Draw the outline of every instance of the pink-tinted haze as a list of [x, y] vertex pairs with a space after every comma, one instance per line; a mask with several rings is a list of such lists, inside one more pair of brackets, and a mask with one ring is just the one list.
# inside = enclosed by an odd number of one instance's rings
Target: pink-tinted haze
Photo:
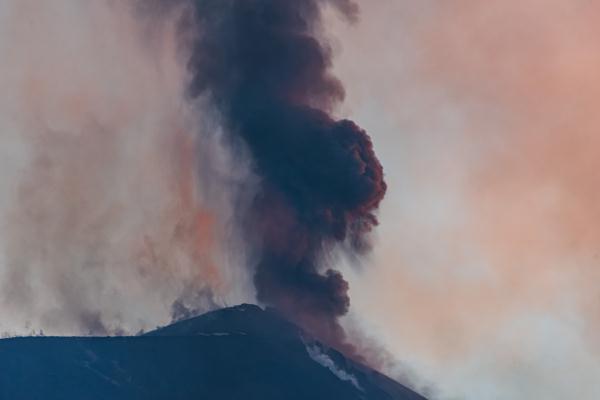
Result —
[[1, 233], [0, 289], [1, 332], [16, 333], [43, 330], [48, 334], [100, 334], [138, 331], [169, 322], [174, 302], [191, 309], [211, 305], [215, 294], [228, 291], [225, 269], [216, 269], [219, 225], [211, 211], [201, 204], [198, 193], [196, 129], [192, 123], [191, 108], [184, 96], [187, 79], [175, 23], [179, 11], [158, 20], [132, 2], [58, 0], [51, 2], [8, 0], [0, 5], [0, 70], [0, 145], [3, 165], [0, 174], [2, 226]]
[[[600, 399], [600, 135], [600, 3], [586, 0], [360, 0], [360, 18], [351, 25], [336, 12], [327, 13], [327, 33], [332, 39], [335, 69], [347, 89], [347, 101], [338, 114], [351, 117], [370, 132], [389, 184], [368, 268], [345, 268], [351, 289], [350, 333], [361, 330], [390, 351], [388, 371], [428, 393], [432, 399], [501, 400]], [[154, 14], [152, 6], [185, 3], [144, 0], [1, 0], [0, 11], [0, 334], [22, 334], [41, 329], [50, 334], [131, 333], [169, 322], [175, 304], [180, 315], [214, 306], [214, 300], [233, 303], [253, 298], [244, 269], [244, 246], [237, 246], [233, 220], [241, 203], [236, 186], [258, 187], [247, 160], [224, 149], [218, 118], [200, 98], [193, 103], [184, 98], [188, 81], [184, 43], [176, 29], [179, 5]]]
[[391, 189], [383, 209], [373, 270], [357, 274], [351, 283], [354, 312], [364, 317], [364, 327], [390, 347], [395, 355], [425, 380], [418, 384], [434, 386], [434, 397], [477, 399], [560, 399], [571, 398], [594, 399], [600, 397], [600, 343], [598, 339], [600, 304], [600, 224], [600, 115], [596, 110], [600, 97], [600, 5], [586, 1], [426, 1], [381, 0], [361, 2], [361, 23], [349, 27], [332, 20], [330, 33], [337, 38], [337, 69], [348, 89], [347, 108], [341, 112], [352, 115], [371, 132]]

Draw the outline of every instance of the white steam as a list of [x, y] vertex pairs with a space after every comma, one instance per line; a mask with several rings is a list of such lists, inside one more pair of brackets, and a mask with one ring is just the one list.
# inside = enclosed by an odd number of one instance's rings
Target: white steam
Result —
[[[203, 202], [198, 187], [197, 147], [215, 146], [197, 135], [202, 114], [185, 101], [186, 69], [177, 31], [178, 8], [166, 11], [157, 19], [133, 2], [60, 0], [49, 2], [9, 0], [0, 3], [0, 226], [0, 331], [14, 335], [41, 329], [47, 334], [96, 334], [133, 333], [170, 321], [174, 302], [188, 311], [242, 298], [231, 285], [233, 277], [218, 246], [226, 229], [220, 224], [224, 211], [217, 218], [208, 201]], [[214, 147], [204, 152], [218, 154], [220, 150]], [[210, 297], [199, 299], [198, 292]]]

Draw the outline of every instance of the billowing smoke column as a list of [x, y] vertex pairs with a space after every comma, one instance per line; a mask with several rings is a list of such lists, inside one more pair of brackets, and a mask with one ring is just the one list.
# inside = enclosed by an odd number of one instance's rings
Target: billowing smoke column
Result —
[[[314, 0], [203, 0], [195, 2], [196, 28], [190, 64], [192, 74], [191, 93], [193, 97], [207, 96], [218, 110], [234, 150], [242, 147], [251, 155], [254, 172], [261, 180], [260, 187], [241, 219], [242, 232], [256, 256], [254, 281], [259, 301], [275, 307], [329, 343], [341, 344], [343, 334], [337, 320], [349, 308], [348, 285], [339, 272], [328, 268], [328, 257], [335, 246], [341, 244], [355, 252], [364, 252], [370, 248], [366, 236], [377, 222], [374, 214], [386, 190], [382, 168], [374, 153], [370, 137], [350, 120], [336, 121], [329, 112], [345, 96], [340, 82], [329, 74], [330, 53], [318, 39], [321, 2]], [[334, 4], [349, 18], [356, 11], [351, 2], [338, 1]]]

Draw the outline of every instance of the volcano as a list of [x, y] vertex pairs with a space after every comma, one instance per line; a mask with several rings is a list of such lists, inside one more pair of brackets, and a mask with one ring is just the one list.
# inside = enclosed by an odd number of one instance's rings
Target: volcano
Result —
[[354, 400], [425, 400], [425, 398], [373, 369], [352, 360], [337, 351], [322, 344], [272, 310], [246, 304], [215, 311], [170, 325], [142, 335], [127, 337], [20, 337], [0, 340], [0, 399], [50, 400], [191, 399], [232, 400], [329, 400], [333, 399]]

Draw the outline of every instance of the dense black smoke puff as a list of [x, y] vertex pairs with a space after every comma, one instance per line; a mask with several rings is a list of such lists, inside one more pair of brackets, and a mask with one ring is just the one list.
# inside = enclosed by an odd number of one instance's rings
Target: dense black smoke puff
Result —
[[[336, 244], [345, 243], [354, 251], [361, 252], [369, 248], [365, 236], [377, 222], [374, 213], [386, 191], [382, 168], [374, 153], [369, 136], [350, 120], [335, 121], [329, 111], [345, 96], [340, 82], [329, 74], [330, 54], [316, 36], [319, 28], [321, 2], [314, 0], [196, 0], [193, 48], [190, 66], [193, 76], [191, 87], [192, 96], [208, 96], [221, 115], [233, 145], [242, 142], [251, 155], [255, 172], [262, 180], [260, 189], [242, 219], [242, 229], [248, 241], [258, 253], [254, 279], [259, 301], [276, 307], [328, 342], [340, 345], [342, 332], [336, 319], [348, 311], [348, 285], [339, 272], [328, 269], [326, 256]], [[355, 17], [356, 9], [350, 1], [331, 1], [350, 17]]]

